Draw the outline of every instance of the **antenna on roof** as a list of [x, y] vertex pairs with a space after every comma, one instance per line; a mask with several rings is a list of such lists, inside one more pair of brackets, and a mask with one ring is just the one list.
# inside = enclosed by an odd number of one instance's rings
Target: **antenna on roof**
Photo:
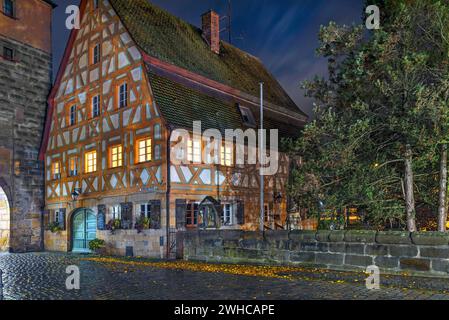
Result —
[[232, 43], [232, 0], [228, 0], [228, 10], [227, 15], [222, 17], [221, 20], [226, 19], [227, 21], [227, 27], [219, 31], [222, 32], [228, 32], [228, 41], [231, 45]]

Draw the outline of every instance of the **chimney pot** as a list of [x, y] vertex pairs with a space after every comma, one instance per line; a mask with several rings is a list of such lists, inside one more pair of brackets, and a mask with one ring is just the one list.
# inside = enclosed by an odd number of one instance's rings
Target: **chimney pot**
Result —
[[209, 45], [211, 50], [212, 51], [217, 54], [221, 53], [220, 52], [220, 18], [219, 14], [212, 10], [210, 10], [202, 15], [202, 28], [203, 36]]

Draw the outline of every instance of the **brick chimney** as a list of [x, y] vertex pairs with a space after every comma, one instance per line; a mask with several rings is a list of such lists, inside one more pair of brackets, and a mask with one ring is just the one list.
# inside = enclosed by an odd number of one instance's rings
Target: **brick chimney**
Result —
[[217, 54], [221, 53], [220, 52], [220, 18], [219, 14], [211, 10], [202, 15], [202, 26], [203, 36], [209, 45], [211, 50], [212, 51]]

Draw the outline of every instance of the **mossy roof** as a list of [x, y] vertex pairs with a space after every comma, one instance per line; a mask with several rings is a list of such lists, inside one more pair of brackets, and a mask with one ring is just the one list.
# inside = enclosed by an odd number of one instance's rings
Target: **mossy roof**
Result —
[[110, 2], [135, 41], [146, 53], [153, 57], [221, 83], [256, 97], [259, 97], [259, 82], [265, 82], [265, 99], [274, 104], [296, 112], [304, 116], [305, 114], [300, 110], [273, 76], [267, 70], [259, 59], [221, 40], [221, 47], [219, 56], [212, 52], [204, 40], [200, 29], [151, 4], [148, 0], [110, 0]]
[[[225, 101], [197, 91], [184, 85], [150, 71], [148, 73], [153, 94], [164, 117], [172, 127], [192, 130], [193, 122], [201, 120], [202, 124], [202, 130], [213, 129], [219, 129], [224, 136], [226, 129], [247, 129], [244, 124], [237, 104], [232, 101]], [[263, 126], [267, 129], [278, 129], [280, 137], [292, 137], [299, 135], [299, 129], [292, 126], [288, 126], [281, 122], [271, 118], [265, 117]], [[260, 123], [256, 117], [257, 127]]]

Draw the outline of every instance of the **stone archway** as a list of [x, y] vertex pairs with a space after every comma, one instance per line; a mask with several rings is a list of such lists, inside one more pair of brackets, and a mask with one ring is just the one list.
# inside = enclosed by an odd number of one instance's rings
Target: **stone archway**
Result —
[[10, 245], [10, 230], [11, 226], [10, 217], [11, 219], [10, 212], [10, 207], [8, 198], [2, 187], [0, 185], [0, 252], [9, 251]]

